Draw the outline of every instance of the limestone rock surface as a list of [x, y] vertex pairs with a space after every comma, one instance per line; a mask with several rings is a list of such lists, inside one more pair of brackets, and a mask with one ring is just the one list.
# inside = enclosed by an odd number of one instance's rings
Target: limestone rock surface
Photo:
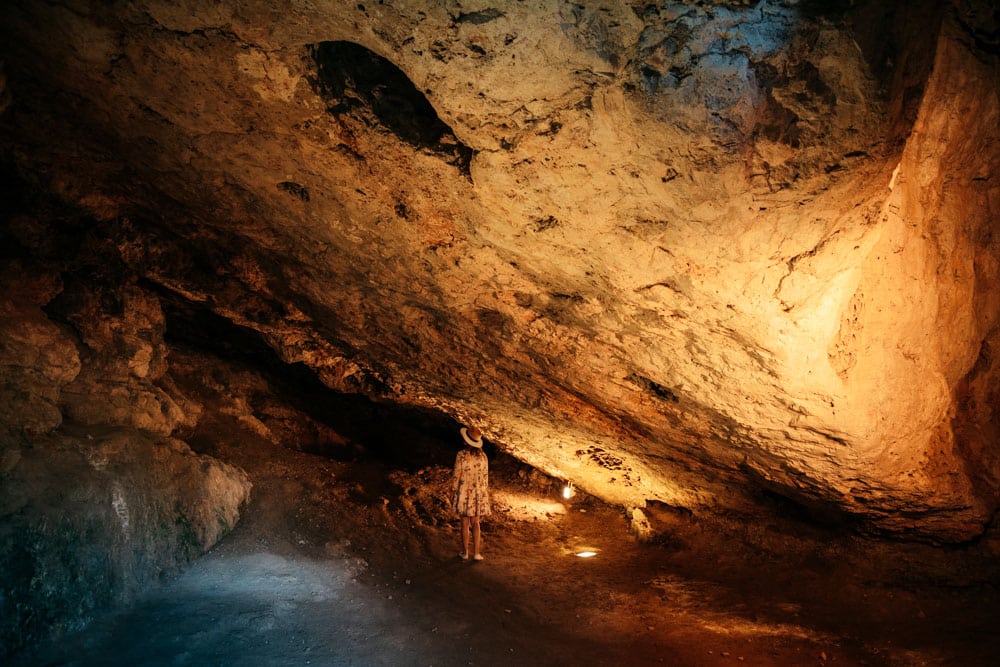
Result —
[[37, 641], [81, 628], [107, 607], [132, 601], [140, 591], [156, 583], [162, 574], [170, 572], [204, 552], [236, 524], [251, 487], [245, 474], [230, 465], [193, 453], [184, 442], [127, 429], [102, 427], [64, 430], [34, 439], [31, 444], [5, 435], [0, 445], [0, 554], [3, 615], [0, 625], [1, 655]]
[[0, 310], [0, 661], [23, 647], [78, 629], [109, 607], [132, 601], [138, 593], [208, 549], [235, 525], [249, 496], [250, 484], [244, 472], [206, 456], [196, 456], [184, 442], [169, 435], [181, 434], [197, 420], [202, 406], [184, 396], [168, 374], [163, 313], [157, 296], [131, 282], [107, 282], [120, 274], [121, 261], [101, 264], [101, 253], [85, 252], [84, 267], [101, 266], [95, 273], [81, 270], [77, 257], [54, 248], [75, 238], [34, 217], [8, 221], [10, 237], [28, 251], [23, 259], [0, 257], [0, 274], [4, 287]]
[[[62, 388], [77, 377], [81, 366], [78, 352], [70, 335], [47, 317], [41, 309], [60, 289], [58, 277], [52, 274], [37, 274], [25, 279], [23, 265], [14, 262], [3, 271], [4, 294], [0, 310], [0, 425], [38, 435], [50, 432], [62, 423], [62, 414], [58, 406]], [[17, 289], [6, 289], [16, 284]]]
[[122, 285], [111, 303], [96, 303], [102, 295], [94, 292], [64, 293], [59, 307], [70, 309], [66, 319], [77, 328], [86, 355], [80, 374], [63, 389], [62, 408], [69, 418], [78, 423], [125, 425], [166, 436], [185, 426], [192, 426], [197, 419], [198, 406], [181, 395], [166, 377], [167, 363], [163, 334], [165, 325], [158, 299], [133, 285]]
[[[149, 284], [261, 334], [285, 362], [308, 365], [329, 388], [436, 409], [478, 425], [513, 455], [607, 500], [638, 508], [651, 501], [701, 510], [747, 510], [761, 491], [859, 519], [867, 526], [906, 536], [961, 542], [982, 533], [1000, 502], [997, 395], [1000, 168], [996, 11], [988, 2], [826, 3], [786, 0], [681, 3], [299, 2], [145, 2], [122, 4], [9, 2], [0, 11], [7, 106], [2, 121], [6, 159], [31, 186], [87, 211], [129, 269]], [[100, 373], [155, 377], [163, 363], [142, 339], [118, 339]], [[157, 393], [146, 405], [168, 405]]]

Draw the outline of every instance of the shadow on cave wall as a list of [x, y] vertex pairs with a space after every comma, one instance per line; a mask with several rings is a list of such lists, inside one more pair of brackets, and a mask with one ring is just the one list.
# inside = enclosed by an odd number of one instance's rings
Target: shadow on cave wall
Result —
[[333, 447], [325, 446], [303, 447], [304, 451], [342, 460], [356, 461], [360, 458], [370, 457], [387, 466], [412, 472], [429, 465], [451, 466], [459, 446], [457, 422], [440, 412], [387, 402], [377, 402], [361, 395], [339, 393], [323, 385], [312, 370], [302, 363], [289, 364], [283, 361], [256, 331], [242, 327], [217, 314], [161, 290], [159, 294], [166, 319], [166, 340], [169, 345], [190, 348], [251, 368], [266, 380], [278, 398], [356, 445], [352, 447]]

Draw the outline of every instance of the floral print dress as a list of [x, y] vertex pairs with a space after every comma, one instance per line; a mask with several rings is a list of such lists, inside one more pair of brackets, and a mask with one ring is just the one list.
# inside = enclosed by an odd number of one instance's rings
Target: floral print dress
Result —
[[452, 487], [451, 507], [459, 516], [487, 516], [491, 514], [491, 509], [488, 490], [488, 458], [482, 450], [466, 448], [458, 452], [456, 457]]

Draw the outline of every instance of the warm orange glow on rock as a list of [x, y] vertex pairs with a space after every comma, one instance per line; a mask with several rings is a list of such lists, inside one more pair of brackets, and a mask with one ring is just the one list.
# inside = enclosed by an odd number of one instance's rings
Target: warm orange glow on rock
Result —
[[[179, 453], [208, 408], [186, 397], [175, 381], [171, 336], [211, 348], [222, 358], [251, 358], [300, 387], [311, 383], [481, 426], [492, 446], [585, 494], [625, 508], [645, 533], [646, 508], [756, 517], [765, 497], [878, 534], [937, 542], [963, 543], [983, 535], [1000, 506], [1000, 253], [1000, 110], [995, 15], [989, 3], [749, 3], [733, 0], [673, 7], [619, 3], [503, 3], [504, 9], [457, 13], [441, 3], [296, 3], [277, 21], [270, 3], [81, 3], [8, 2], [0, 7], [0, 166], [4, 224], [0, 232], [0, 430], [13, 451], [41, 446], [66, 426], [141, 432]], [[225, 408], [258, 437], [340, 454], [366, 447], [268, 400], [263, 386], [254, 400], [233, 401]], [[568, 510], [553, 481], [548, 503], [508, 496], [507, 509], [538, 519]], [[206, 465], [206, 489], [222, 482]]]

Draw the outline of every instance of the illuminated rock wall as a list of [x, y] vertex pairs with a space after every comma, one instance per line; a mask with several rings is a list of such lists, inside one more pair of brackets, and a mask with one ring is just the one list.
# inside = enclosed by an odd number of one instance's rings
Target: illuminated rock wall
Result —
[[[981, 533], [998, 504], [995, 333], [997, 322], [997, 16], [987, 3], [862, 3], [833, 9], [821, 2], [593, 3], [552, 3], [291, 3], [280, 12], [267, 3], [142, 2], [119, 8], [81, 2], [73, 11], [39, 3], [11, 3], [2, 10], [9, 107], [3, 117], [6, 155], [32, 184], [90, 212], [132, 272], [263, 335], [286, 362], [305, 362], [329, 387], [438, 409], [478, 424], [511, 453], [600, 497], [633, 507], [652, 500], [700, 510], [750, 511], [760, 488], [904, 536], [963, 541]], [[157, 364], [132, 348], [100, 367], [116, 374], [118, 363]]]

